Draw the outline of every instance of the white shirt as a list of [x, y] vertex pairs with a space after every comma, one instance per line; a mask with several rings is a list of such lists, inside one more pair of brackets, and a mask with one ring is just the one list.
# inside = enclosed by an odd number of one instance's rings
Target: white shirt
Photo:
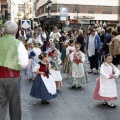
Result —
[[[24, 36], [23, 36], [26, 40], [27, 39], [25, 31], [24, 32]], [[21, 30], [19, 32], [19, 36], [22, 36]]]
[[89, 57], [96, 55], [95, 54], [95, 44], [94, 46], [95, 36], [97, 35], [92, 36], [92, 35], [89, 36], [88, 49], [88, 53]]
[[35, 41], [35, 43], [40, 43], [40, 45], [43, 45], [43, 41], [42, 43], [41, 39], [37, 38], [38, 39], [31, 38], [26, 42], [29, 44], [33, 41]]
[[68, 55], [71, 49], [74, 53], [75, 50], [75, 47], [73, 46], [68, 46], [66, 49], [66, 55]]
[[22, 42], [21, 41], [18, 47], [18, 61], [19, 59], [18, 64], [24, 69], [27, 67], [28, 63], [28, 53], [24, 46]]
[[69, 43], [70, 39], [68, 39], [65, 41], [65, 45]]
[[53, 33], [55, 32], [51, 32], [50, 34], [50, 38], [54, 40], [54, 39], [58, 39], [56, 40], [59, 41], [59, 39], [61, 36], [62, 35], [58, 32]]
[[[46, 42], [46, 40], [47, 36], [46, 35], [43, 31], [38, 37], [39, 41], [42, 41], [42, 38], [43, 37]], [[42, 36], [41, 38], [41, 34]]]

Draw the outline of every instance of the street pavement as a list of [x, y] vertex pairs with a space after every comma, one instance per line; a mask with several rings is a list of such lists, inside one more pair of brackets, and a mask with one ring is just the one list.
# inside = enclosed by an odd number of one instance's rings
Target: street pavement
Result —
[[[116, 80], [117, 84], [118, 94], [118, 100], [114, 102], [117, 106], [117, 108], [115, 109], [109, 108], [101, 105], [101, 101], [95, 101], [93, 98], [93, 94], [96, 83], [96, 77], [97, 79], [98, 75], [92, 75], [94, 74], [89, 75], [90, 83], [87, 84], [81, 87], [83, 88], [79, 89], [72, 89], [70, 85], [68, 84], [67, 83], [66, 79], [66, 75], [63, 74], [63, 86], [59, 91], [57, 98], [52, 100], [51, 101], [49, 105], [42, 105], [40, 104], [40, 100], [32, 98], [29, 94], [31, 89], [32, 83], [28, 81], [26, 76], [25, 75], [23, 71], [22, 73], [21, 90], [22, 110], [22, 120], [120, 120], [120, 98], [119, 100], [120, 94], [120, 78]], [[9, 120], [9, 117], [7, 113], [7, 117], [6, 120]], [[87, 68], [88, 70], [88, 65]]]

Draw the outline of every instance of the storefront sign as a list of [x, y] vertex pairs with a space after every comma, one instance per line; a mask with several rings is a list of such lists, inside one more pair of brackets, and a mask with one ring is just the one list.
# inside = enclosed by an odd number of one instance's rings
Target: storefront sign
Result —
[[83, 19], [86, 20], [86, 19], [90, 20], [91, 19], [95, 19], [95, 17], [93, 16], [78, 16], [79, 17], [77, 18], [77, 16], [75, 16], [74, 15], [74, 19]]
[[60, 20], [62, 21], [66, 21], [66, 20], [68, 16], [68, 8], [62, 7], [60, 9]]

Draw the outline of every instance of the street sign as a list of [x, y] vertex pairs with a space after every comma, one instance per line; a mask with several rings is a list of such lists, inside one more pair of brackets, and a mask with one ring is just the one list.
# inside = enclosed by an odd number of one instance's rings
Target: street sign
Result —
[[21, 20], [21, 27], [24, 29], [31, 29], [31, 20]]
[[68, 8], [62, 7], [60, 9], [60, 19], [61, 21], [65, 21], [68, 16]]

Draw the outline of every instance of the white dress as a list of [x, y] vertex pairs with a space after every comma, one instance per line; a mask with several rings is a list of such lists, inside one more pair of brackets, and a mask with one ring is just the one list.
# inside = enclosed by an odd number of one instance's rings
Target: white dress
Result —
[[109, 98], [117, 97], [117, 92], [115, 79], [114, 78], [110, 79], [109, 78], [112, 73], [113, 75], [113, 71], [115, 74], [117, 79], [120, 74], [120, 71], [112, 64], [108, 65], [110, 64], [104, 63], [101, 65], [100, 72], [100, 84], [99, 95], [105, 97], [111, 97]]

